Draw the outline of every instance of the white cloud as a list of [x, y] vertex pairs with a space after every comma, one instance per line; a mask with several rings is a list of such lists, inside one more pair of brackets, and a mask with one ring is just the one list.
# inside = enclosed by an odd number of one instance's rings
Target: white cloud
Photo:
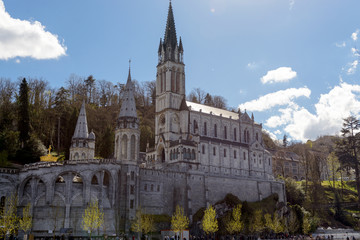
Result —
[[351, 50], [352, 54], [356, 57], [359, 57], [360, 56], [359, 51], [359, 50], [355, 48], [351, 48]]
[[321, 94], [319, 101], [315, 105], [315, 114], [310, 113], [307, 109], [293, 105], [290, 106], [284, 109], [279, 109], [281, 115], [270, 117], [266, 123], [269, 127], [273, 128], [281, 125], [285, 125], [284, 129], [293, 139], [298, 140], [305, 141], [309, 139], [316, 139], [319, 135], [338, 134], [342, 126], [343, 119], [351, 115], [359, 116], [360, 110], [360, 85], [353, 85], [342, 82], [339, 85], [334, 87], [326, 94]]
[[31, 22], [26, 20], [22, 20], [13, 18], [5, 11], [4, 1], [0, 0], [0, 59], [6, 60], [17, 57], [30, 57], [36, 59], [52, 59], [57, 58], [66, 54], [66, 47], [58, 41], [58, 36], [46, 31], [44, 26], [38, 21]]
[[346, 47], [346, 43], [344, 41], [340, 43], [335, 43], [336, 47], [337, 47], [341, 48]]
[[279, 135], [281, 134], [281, 131], [280, 130], [276, 130], [274, 133], [274, 134]]
[[15, 60], [16, 63], [20, 63], [20, 60], [18, 59]]
[[306, 87], [302, 87], [304, 88], [291, 88], [284, 90], [282, 90], [262, 96], [259, 98], [239, 105], [239, 108], [243, 110], [246, 109], [250, 111], [262, 111], [267, 110], [276, 106], [279, 106], [292, 104], [292, 101], [296, 98], [303, 96], [309, 98], [311, 91]]
[[358, 28], [356, 31], [351, 34], [351, 39], [352, 37], [353, 41], [357, 41], [359, 32], [360, 32]]
[[246, 67], [251, 70], [253, 70], [257, 68], [259, 66], [254, 62], [249, 62]]
[[347, 74], [353, 74], [355, 73], [359, 62], [357, 61], [359, 60], [354, 60], [353, 62], [349, 64], [350, 66], [347, 71]]
[[269, 83], [283, 82], [287, 82], [297, 76], [297, 73], [294, 71], [289, 67], [279, 67], [279, 68], [274, 70], [268, 71], [266, 75], [261, 78], [261, 82], [264, 84]]
[[289, 8], [291, 11], [295, 3], [295, 0], [289, 0]]

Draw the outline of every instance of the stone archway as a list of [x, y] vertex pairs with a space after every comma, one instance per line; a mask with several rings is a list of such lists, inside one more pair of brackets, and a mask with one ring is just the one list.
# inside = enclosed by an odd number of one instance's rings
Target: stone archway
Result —
[[163, 146], [159, 146], [157, 153], [157, 157], [158, 161], [164, 163], [166, 159], [165, 150]]

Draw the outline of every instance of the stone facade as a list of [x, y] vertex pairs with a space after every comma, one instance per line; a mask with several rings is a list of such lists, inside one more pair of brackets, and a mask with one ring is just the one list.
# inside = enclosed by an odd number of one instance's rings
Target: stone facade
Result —
[[[31, 202], [33, 218], [33, 232], [38, 235], [45, 235], [54, 230], [58, 234], [60, 228], [72, 228], [74, 236], [87, 234], [81, 228], [82, 214], [90, 201], [98, 200], [100, 208], [104, 211], [106, 229], [99, 229], [99, 233], [113, 234], [122, 231], [129, 231], [131, 221], [134, 217], [137, 206], [141, 206], [146, 213], [172, 215], [176, 205], [181, 205], [190, 218], [200, 208], [216, 202], [224, 198], [226, 194], [231, 193], [246, 201], [257, 201], [274, 193], [279, 194], [279, 201], [286, 201], [283, 182], [275, 180], [272, 173], [272, 160], [269, 152], [265, 150], [261, 136], [262, 125], [257, 123], [246, 113], [235, 113], [185, 101], [185, 73], [182, 42], [177, 43], [174, 19], [170, 2], [165, 38], [160, 41], [156, 99], [156, 126], [155, 149], [148, 149], [144, 163], [139, 157], [139, 121], [137, 117], [130, 70], [123, 97], [123, 102], [118, 119], [115, 135], [115, 144], [114, 159], [92, 159], [95, 147], [89, 144], [95, 137], [88, 133], [85, 108], [83, 104], [73, 139], [70, 159], [61, 163], [42, 162], [26, 165], [19, 172], [6, 170], [0, 174], [0, 197], [6, 197], [12, 192], [18, 192], [20, 208]], [[76, 152], [84, 151], [84, 157], [75, 157]], [[80, 139], [87, 144], [79, 145]]]

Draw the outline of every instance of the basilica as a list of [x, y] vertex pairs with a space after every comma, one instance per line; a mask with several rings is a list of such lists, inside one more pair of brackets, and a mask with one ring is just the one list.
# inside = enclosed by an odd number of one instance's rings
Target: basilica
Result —
[[81, 225], [84, 210], [91, 201], [97, 200], [104, 213], [105, 221], [104, 228], [99, 229], [99, 233], [116, 234], [130, 231], [131, 220], [135, 218], [135, 211], [140, 206], [148, 214], [171, 216], [177, 204], [182, 206], [191, 221], [196, 211], [222, 199], [229, 193], [236, 195], [239, 199], [249, 201], [258, 201], [274, 193], [278, 194], [280, 202], [286, 202], [284, 183], [275, 179], [272, 170], [272, 159], [270, 153], [265, 149], [262, 137], [262, 126], [245, 112], [233, 112], [187, 101], [185, 93], [185, 77], [184, 48], [182, 39], [177, 37], [172, 6], [170, 1], [164, 38], [159, 41], [156, 82], [156, 100], [155, 141], [154, 148], [147, 148], [144, 159], [140, 157], [140, 131], [134, 96], [134, 89], [130, 69], [122, 98], [122, 104], [116, 123], [114, 157], [110, 159], [95, 159], [95, 134], [88, 131], [85, 102], [82, 105], [70, 149], [70, 159], [63, 162], [39, 162], [26, 165], [19, 170], [11, 169], [0, 169], [0, 195], [2, 202], [12, 192], [17, 192], [19, 210], [30, 202], [33, 219], [32, 231], [35, 235], [46, 236], [52, 233], [60, 234], [60, 229], [71, 229], [72, 235], [86, 235]]

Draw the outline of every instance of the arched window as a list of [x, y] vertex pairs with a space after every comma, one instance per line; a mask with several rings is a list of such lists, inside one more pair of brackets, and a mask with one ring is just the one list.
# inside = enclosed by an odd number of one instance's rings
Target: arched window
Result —
[[193, 148], [191, 154], [191, 159], [194, 160], [195, 160], [195, 150]]
[[243, 159], [246, 160], [246, 154], [247, 153], [243, 152]]
[[204, 126], [203, 133], [205, 135], [207, 135], [207, 124], [208, 123], [204, 122]]
[[234, 159], [236, 159], [237, 155], [236, 154], [236, 150], [234, 150]]
[[202, 154], [205, 154], [205, 145], [202, 145]]
[[198, 127], [197, 121], [195, 119], [193, 122], [193, 133], [197, 133]]
[[213, 147], [213, 155], [216, 156], [216, 149], [217, 148]]
[[176, 85], [175, 80], [175, 69], [172, 69], [171, 72], [171, 91], [174, 92], [175, 92]]
[[237, 141], [237, 137], [236, 132], [237, 131], [235, 127], [234, 130], [234, 141]]
[[256, 139], [258, 142], [258, 133], [256, 133]]
[[224, 150], [224, 157], [228, 156], [227, 155], [227, 152], [225, 148]]
[[131, 160], [135, 160], [135, 149], [136, 143], [135, 145], [136, 140], [135, 139], [135, 135], [132, 135], [131, 138]]
[[214, 137], [217, 137], [217, 125], [215, 123], [214, 128]]
[[228, 127], [224, 126], [224, 139], [227, 139], [227, 128]]
[[171, 149], [170, 154], [170, 160], [173, 160], [173, 151]]
[[127, 150], [128, 140], [127, 135], [123, 135], [121, 143], [121, 159], [127, 159]]
[[249, 143], [250, 142], [250, 138], [249, 131], [247, 131], [247, 142]]
[[164, 75], [162, 71], [160, 73], [160, 85], [161, 83], [160, 88], [160, 92], [163, 92], [163, 83], [164, 79], [163, 81]]
[[176, 93], [178, 93], [180, 92], [180, 72], [179, 74], [180, 69], [178, 69], [178, 72], [176, 74], [176, 91], [175, 89]]

